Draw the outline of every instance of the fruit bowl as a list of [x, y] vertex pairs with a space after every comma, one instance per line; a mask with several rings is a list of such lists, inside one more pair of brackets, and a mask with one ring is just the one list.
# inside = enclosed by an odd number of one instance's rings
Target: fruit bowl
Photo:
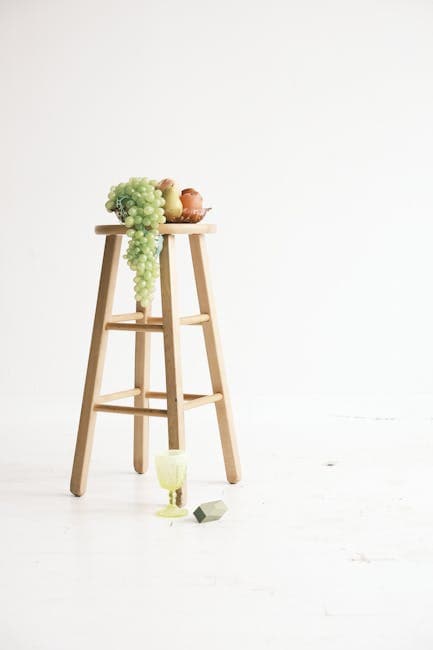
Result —
[[179, 217], [166, 218], [166, 223], [196, 223], [200, 222], [211, 208], [191, 209], [186, 208]]

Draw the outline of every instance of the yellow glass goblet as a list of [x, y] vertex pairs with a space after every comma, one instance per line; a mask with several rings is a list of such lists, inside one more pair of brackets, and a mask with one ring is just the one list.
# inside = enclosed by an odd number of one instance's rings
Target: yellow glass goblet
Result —
[[186, 453], [181, 450], [170, 450], [159, 454], [155, 458], [158, 479], [161, 487], [169, 491], [169, 504], [162, 509], [156, 512], [157, 515], [163, 517], [181, 517], [188, 514], [187, 509], [176, 506], [176, 492], [183, 484], [185, 480], [187, 464], [186, 459]]

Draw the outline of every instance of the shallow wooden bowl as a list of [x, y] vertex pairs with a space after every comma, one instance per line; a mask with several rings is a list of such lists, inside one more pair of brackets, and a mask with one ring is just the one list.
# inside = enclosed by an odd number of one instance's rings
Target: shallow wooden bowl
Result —
[[203, 208], [201, 209], [184, 209], [180, 217], [174, 218], [167, 218], [166, 223], [196, 223], [200, 222], [211, 208]]

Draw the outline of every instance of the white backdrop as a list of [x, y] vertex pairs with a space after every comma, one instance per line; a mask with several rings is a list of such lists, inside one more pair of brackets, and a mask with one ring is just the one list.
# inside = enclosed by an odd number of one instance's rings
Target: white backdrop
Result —
[[[92, 234], [94, 225], [114, 220], [103, 211], [108, 188], [132, 175], [170, 176], [201, 191], [219, 230], [209, 243], [224, 348], [235, 403], [259, 412], [261, 404], [286, 402], [290, 395], [327, 395], [338, 411], [347, 395], [373, 395], [399, 406], [414, 396], [433, 394], [431, 213], [433, 205], [431, 186], [433, 140], [432, 115], [433, 4], [425, 1], [206, 2], [77, 0], [73, 2], [2, 0], [0, 37], [2, 88], [1, 153], [2, 205], [2, 339], [1, 387], [4, 417], [26, 411], [32, 417], [60, 411], [76, 425], [84, 377], [103, 241]], [[113, 335], [105, 382], [114, 389], [130, 386], [132, 349], [128, 335]], [[184, 335], [186, 388], [198, 389], [206, 376], [196, 333]], [[123, 267], [119, 290], [119, 309], [132, 306], [131, 273]], [[195, 312], [182, 243], [183, 306]], [[158, 367], [154, 383], [162, 383]]]
[[[383, 1], [363, 0], [182, 0], [0, 0], [1, 333], [0, 577], [0, 647], [9, 650], [118, 650], [146, 643], [151, 650], [167, 650], [187, 638], [188, 648], [272, 650], [429, 650], [432, 646], [433, 568], [431, 486], [433, 402], [432, 214], [433, 128], [433, 3], [426, 0]], [[69, 495], [68, 487], [104, 242], [94, 234], [94, 224], [116, 222], [103, 208], [110, 185], [137, 175], [176, 178], [182, 187], [195, 186], [203, 195], [219, 231], [208, 239], [221, 330], [245, 479], [235, 487], [226, 484], [213, 408], [196, 409], [186, 416], [189, 512], [202, 502], [222, 497], [230, 509], [220, 523], [198, 525], [191, 516], [174, 523], [152, 516], [165, 498], [150, 463], [149, 477], [135, 474], [132, 465], [132, 422], [127, 418], [101, 414], [98, 418], [88, 491], [81, 500]], [[133, 378], [133, 336], [112, 332], [103, 392], [130, 388]], [[184, 392], [206, 392], [208, 381], [200, 328], [183, 328]], [[197, 312], [185, 240], [178, 244], [182, 312]], [[115, 311], [129, 311], [133, 306], [131, 273], [122, 259]], [[153, 336], [152, 389], [163, 390], [162, 341]], [[157, 417], [151, 424], [151, 454], [167, 445], [166, 423]]]

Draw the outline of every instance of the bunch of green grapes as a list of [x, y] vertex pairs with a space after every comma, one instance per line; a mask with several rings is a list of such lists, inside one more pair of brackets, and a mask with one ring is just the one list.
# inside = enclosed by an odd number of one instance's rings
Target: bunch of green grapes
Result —
[[134, 271], [135, 298], [143, 307], [147, 307], [151, 302], [153, 297], [155, 281], [159, 274], [159, 256], [162, 245], [162, 238], [158, 231], [159, 224], [164, 223], [165, 219], [163, 207], [165, 202], [161, 191], [156, 188], [157, 182], [144, 178], [130, 178], [128, 182], [111, 187], [105, 207], [110, 212], [115, 211], [118, 217], [128, 228], [127, 233], [129, 239], [127, 251], [124, 257], [127, 261], [130, 268]]

